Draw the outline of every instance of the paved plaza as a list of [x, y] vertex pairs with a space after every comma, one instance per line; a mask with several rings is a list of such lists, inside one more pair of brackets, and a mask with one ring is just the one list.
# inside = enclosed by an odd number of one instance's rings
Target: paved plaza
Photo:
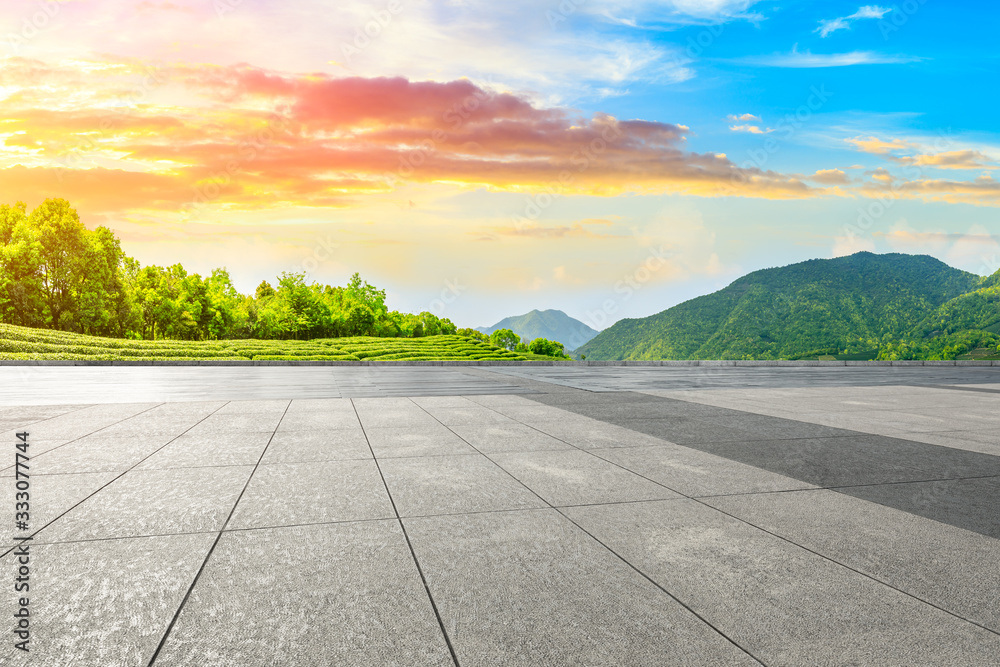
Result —
[[1000, 367], [787, 367], [735, 368], [626, 367], [24, 367], [0, 366], [0, 426], [7, 453], [0, 453], [0, 569], [4, 582], [0, 608], [10, 624], [19, 564], [14, 542], [15, 432], [28, 431], [31, 460], [31, 653], [18, 651], [8, 630], [0, 648], [0, 664], [48, 667], [216, 666], [623, 665], [1000, 665]]

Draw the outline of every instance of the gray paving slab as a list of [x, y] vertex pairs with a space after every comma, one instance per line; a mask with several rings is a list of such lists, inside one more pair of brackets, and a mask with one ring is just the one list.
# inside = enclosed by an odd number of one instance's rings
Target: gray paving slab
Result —
[[396, 428], [366, 428], [365, 434], [376, 457], [385, 458], [460, 455], [478, 454], [477, 450], [445, 426], [439, 424], [435, 426]]
[[253, 469], [251, 465], [224, 467], [154, 470], [134, 470], [126, 473], [43, 529], [35, 539], [41, 542], [57, 542], [217, 531], [221, 530]]
[[110, 426], [155, 407], [157, 404], [125, 404], [121, 405], [92, 406], [31, 424], [30, 428], [16, 427], [1, 435], [0, 439], [7, 441], [13, 440], [15, 432], [26, 430], [33, 439], [46, 440], [70, 440], [85, 436]]
[[364, 428], [422, 428], [440, 425], [436, 419], [418, 406], [411, 404], [404, 408], [387, 407], [382, 410], [375, 406], [358, 405], [358, 415]]
[[395, 516], [373, 459], [266, 464], [258, 467], [233, 513], [227, 527], [231, 529], [268, 527], [387, 518]]
[[691, 446], [807, 481], [820, 486], [840, 486], [992, 475], [1000, 474], [1000, 457], [889, 437], [859, 434], [853, 437], [793, 440], [756, 441], [744, 443], [698, 443]]
[[175, 435], [157, 435], [109, 438], [97, 435], [86, 436], [49, 450], [33, 458], [33, 470], [38, 474], [47, 474], [93, 472], [125, 471], [173, 440]]
[[492, 512], [545, 506], [544, 502], [501, 468], [482, 455], [385, 459], [380, 461], [381, 470], [400, 516], [415, 516], [475, 512]]
[[677, 498], [682, 496], [656, 483], [587, 452], [578, 450], [562, 451], [543, 451], [497, 454], [490, 456], [492, 460], [550, 504], [557, 506], [625, 502], [643, 500]]
[[271, 437], [268, 432], [239, 432], [237, 433], [188, 434], [177, 437], [164, 447], [137, 465], [136, 469], [157, 469], [208, 466], [236, 466], [255, 465], [259, 460]]
[[633, 447], [663, 445], [664, 441], [660, 438], [615, 425], [588, 418], [576, 420], [565, 418], [551, 421], [531, 421], [532, 427], [579, 448], [587, 449], [617, 447]]
[[[450, 659], [427, 592], [433, 596], [462, 664], [731, 664], [744, 654], [710, 624], [769, 664], [992, 664], [997, 636], [972, 623], [996, 629], [995, 508], [1000, 502], [999, 374], [988, 368], [668, 368], [547, 366], [478, 368], [370, 367], [107, 369], [43, 368], [24, 395], [54, 407], [0, 407], [0, 431], [31, 420], [39, 523], [69, 509], [36, 537], [40, 555], [58, 547], [134, 543], [127, 535], [194, 528], [213, 541], [231, 509], [234, 514], [155, 664], [277, 664], [288, 641], [300, 642], [295, 664], [433, 664]], [[408, 529], [429, 589], [422, 586], [381, 474]], [[82, 606], [103, 609], [101, 600], [87, 600], [115, 587], [103, 584], [74, 591]], [[161, 638], [179, 601], [163, 603], [156, 631]], [[604, 546], [549, 507], [551, 502], [595, 532]], [[79, 664], [116, 664], [100, 658], [96, 647], [80, 651]], [[231, 484], [218, 476], [232, 464], [245, 472]], [[431, 630], [407, 644], [408, 631], [429, 621]], [[78, 566], [67, 559], [45, 576], [58, 577]], [[122, 634], [128, 646], [149, 650], [150, 642]], [[855, 484], [820, 491], [809, 482]], [[917, 484], [906, 474], [951, 480]], [[10, 467], [0, 473], [6, 491], [12, 482]], [[47, 536], [80, 541], [46, 544]], [[109, 643], [113, 630], [92, 637]]]
[[372, 455], [363, 430], [359, 428], [342, 428], [338, 429], [303, 430], [280, 430], [273, 435], [262, 460], [263, 463], [300, 463], [314, 461], [327, 461], [361, 459], [371, 459]]
[[[29, 451], [27, 452], [30, 457], [35, 457], [53, 449], [60, 447], [71, 442], [67, 440], [44, 440], [40, 441], [29, 437]], [[13, 476], [15, 472], [16, 459], [12, 456], [9, 460], [10, 465], [0, 470], [0, 476]], [[15, 442], [20, 442], [17, 440], [7, 440], [8, 443]], [[29, 461], [29, 468], [31, 467]]]
[[288, 408], [291, 401], [287, 399], [271, 399], [269, 400], [239, 400], [231, 401], [227, 403], [217, 411], [217, 414], [269, 414], [276, 413], [279, 415], [285, 412]]
[[412, 543], [462, 666], [508, 665], [754, 665], [759, 664], [700, 621], [695, 616], [551, 509], [496, 514], [404, 519]]
[[717, 442], [721, 443], [744, 442], [754, 440], [760, 437], [749, 430], [735, 426], [738, 422], [729, 419], [727, 426], [691, 418], [668, 418], [652, 419], [636, 418], [611, 421], [611, 423], [661, 439], [680, 444]]
[[427, 413], [443, 424], [450, 426], [461, 425], [474, 425], [478, 426], [485, 425], [512, 426], [518, 422], [496, 411], [488, 408], [477, 406], [471, 408], [459, 407], [426, 407]]
[[1000, 559], [1000, 541], [908, 513], [828, 490], [816, 490], [788, 493], [756, 494], [703, 499], [705, 503], [819, 553], [957, 615], [1000, 632], [1000, 610], [994, 602], [1000, 598], [1000, 570], [995, 566]]
[[278, 432], [293, 431], [309, 431], [339, 429], [361, 429], [361, 424], [356, 413], [340, 409], [328, 411], [324, 410], [289, 412], [282, 417], [278, 428]]
[[[0, 645], [0, 663], [13, 667], [84, 666], [132, 667], [148, 663], [215, 539], [215, 535], [173, 535], [167, 536], [33, 546], [31, 585], [38, 592], [31, 596], [32, 632], [31, 650], [28, 654], [15, 650], [9, 634]], [[15, 560], [9, 555], [0, 560], [4, 580], [13, 581]]]
[[507, 406], [513, 406], [530, 407], [537, 406], [537, 402], [516, 394], [487, 394], [483, 395], [475, 395], [465, 396], [468, 400], [476, 404], [492, 408]]
[[649, 447], [594, 449], [589, 450], [595, 455], [657, 482], [682, 494], [693, 497], [742, 493], [762, 493], [795, 489], [814, 488], [810, 483], [701, 451], [668, 443]]
[[532, 391], [493, 373], [469, 374], [460, 369], [424, 367], [287, 367], [242, 366], [54, 367], [31, 367], [0, 366], [0, 405], [25, 405], [29, 406], [102, 403], [182, 401], [321, 399], [362, 396], [462, 395], [521, 393]]
[[572, 445], [532, 427], [512, 421], [507, 423], [475, 424], [454, 425], [449, 427], [460, 437], [481, 452], [488, 454], [507, 452], [514, 452], [573, 449]]
[[[48, 475], [34, 475], [30, 477], [29, 504], [29, 524], [32, 532], [39, 530], [54, 519], [80, 502], [116, 477], [116, 473], [106, 472], [104, 473], [83, 473]], [[2, 507], [14, 509], [17, 491], [12, 478], [0, 480]], [[32, 534], [16, 530], [13, 521], [4, 521], [0, 530], [0, 546], [9, 546], [14, 544], [13, 536], [26, 536]]]
[[228, 667], [292, 664], [308, 667], [326, 667], [330, 665], [452, 665], [451, 656], [397, 520], [226, 532], [216, 547], [156, 661], [157, 666]]
[[867, 664], [890, 665], [936, 664], [988, 664], [1000, 654], [999, 636], [815, 554], [692, 500], [676, 500], [571, 508], [564, 510], [571, 518], [766, 664]]
[[965, 529], [995, 538], [1000, 538], [1000, 523], [997, 519], [997, 509], [1000, 505], [1000, 479], [994, 477], [983, 479], [964, 479], [870, 486], [862, 486], [838, 489], [842, 493]]
[[88, 402], [76, 405], [37, 405], [31, 406], [9, 405], [5, 404], [0, 407], [0, 421], [12, 421], [22, 425], [28, 423], [47, 420], [68, 413], [90, 407]]
[[309, 412], [336, 412], [353, 413], [354, 409], [353, 405], [349, 399], [341, 398], [308, 398], [304, 399], [295, 399], [290, 402], [287, 411], [287, 415]]
[[505, 367], [489, 368], [490, 372], [510, 378], [522, 378], [591, 391], [669, 389], [693, 389], [745, 387], [839, 387], [890, 385], [936, 385], [947, 384], [995, 387], [1000, 381], [1000, 367], [868, 367], [858, 366], [828, 367], [686, 367], [655, 367], [639, 368], [617, 367]]
[[282, 418], [282, 414], [278, 412], [266, 412], [262, 413], [245, 413], [213, 414], [199, 422], [188, 431], [191, 434], [227, 434], [235, 432], [274, 432]]
[[568, 413], [560, 408], [554, 406], [538, 405], [524, 405], [520, 404], [508, 405], [500, 404], [488, 407], [500, 414], [517, 421], [526, 422], [559, 420], [573, 415], [573, 413]]
[[468, 397], [462, 396], [446, 395], [448, 396], [416, 396], [409, 399], [412, 403], [424, 408], [432, 410], [438, 408], [479, 408], [482, 404], [475, 402]]

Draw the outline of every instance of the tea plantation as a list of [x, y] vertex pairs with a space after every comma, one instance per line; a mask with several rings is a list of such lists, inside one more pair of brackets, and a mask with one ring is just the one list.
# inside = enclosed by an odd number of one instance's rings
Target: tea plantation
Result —
[[0, 324], [0, 360], [331, 360], [470, 360], [491, 359], [516, 360], [549, 358], [527, 353], [517, 353], [493, 346], [486, 342], [455, 335], [443, 335], [414, 338], [349, 337], [307, 340], [222, 340], [218, 341], [134, 340], [97, 337], [52, 330], [37, 329]]

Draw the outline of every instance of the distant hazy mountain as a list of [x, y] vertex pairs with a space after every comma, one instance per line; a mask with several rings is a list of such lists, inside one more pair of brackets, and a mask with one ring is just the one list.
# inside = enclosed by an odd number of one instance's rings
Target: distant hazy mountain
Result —
[[996, 337], [1000, 330], [1000, 273], [986, 279], [954, 268], [928, 256], [861, 252], [847, 257], [808, 261], [784, 267], [761, 270], [744, 276], [718, 292], [696, 298], [646, 318], [620, 320], [577, 351], [592, 359], [716, 359], [801, 358], [854, 353], [891, 355], [895, 358], [951, 358], [977, 348], [997, 348]]
[[530, 340], [537, 338], [545, 338], [563, 343], [566, 350], [573, 350], [588, 342], [598, 334], [596, 330], [558, 310], [544, 310], [546, 311], [533, 310], [525, 315], [508, 317], [489, 327], [477, 327], [478, 331], [488, 334], [500, 329], [509, 329], [521, 337]]

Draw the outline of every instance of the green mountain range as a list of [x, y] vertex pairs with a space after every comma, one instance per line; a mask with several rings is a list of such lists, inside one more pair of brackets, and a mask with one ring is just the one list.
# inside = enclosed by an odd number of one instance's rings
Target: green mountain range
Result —
[[567, 351], [573, 350], [586, 343], [599, 333], [582, 322], [571, 317], [559, 310], [551, 310], [540, 311], [536, 309], [524, 315], [508, 317], [489, 327], [478, 327], [477, 330], [486, 334], [490, 334], [499, 329], [509, 329], [519, 336], [530, 341], [536, 338], [543, 338], [563, 343]]
[[752, 272], [715, 293], [693, 299], [647, 318], [620, 320], [576, 351], [591, 359], [798, 359], [807, 358], [894, 359], [922, 359], [995, 356], [1000, 342], [1000, 272], [985, 278], [953, 268], [930, 256], [863, 252], [845, 257], [807, 262]]

